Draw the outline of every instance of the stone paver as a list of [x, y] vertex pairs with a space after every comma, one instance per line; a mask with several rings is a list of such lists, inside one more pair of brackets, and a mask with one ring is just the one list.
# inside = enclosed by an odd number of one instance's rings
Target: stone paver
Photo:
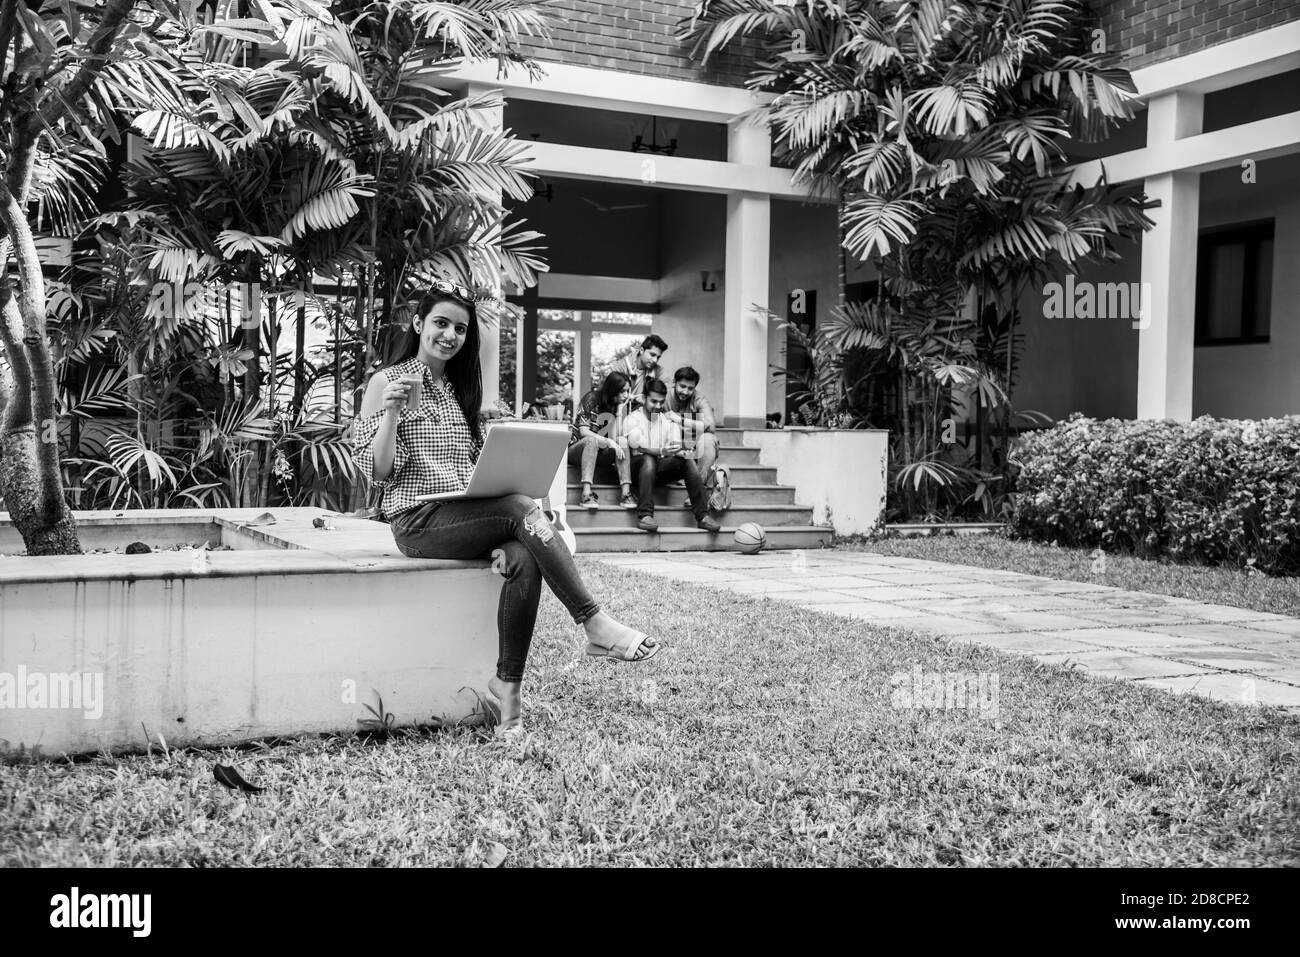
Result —
[[1164, 649], [1199, 647], [1208, 647], [1212, 645], [1211, 640], [1172, 633], [1158, 633], [1129, 628], [1094, 627], [1068, 630], [1060, 632], [1063, 637], [1093, 646], [1130, 650], [1139, 649], [1145, 651]]
[[1052, 654], [1081, 654], [1098, 650], [1093, 646], [1087, 645], [1062, 637], [1058, 634], [1026, 632], [1006, 633], [980, 634], [971, 640], [976, 643], [1008, 652], [1041, 656]]
[[[1097, 620], [1094, 616], [1094, 611], [1104, 610], [1099, 608], [1096, 602], [1069, 596], [1048, 593], [1023, 596], [1004, 596], [997, 599], [997, 604], [1006, 606], [1010, 610], [1049, 611], [1079, 612], [1086, 615], [1089, 620]], [[1087, 608], [1086, 612], [1080, 611]]]
[[1147, 630], [1182, 638], [1194, 638], [1228, 646], [1268, 649], [1275, 649], [1284, 654], [1288, 649], [1295, 650], [1300, 642], [1290, 636], [1245, 625], [1220, 623], [1191, 623], [1150, 626]]
[[1171, 610], [1200, 621], [1223, 622], [1235, 623], [1240, 622], [1288, 622], [1287, 617], [1257, 611], [1203, 603], [1188, 602], [1175, 604]]
[[1258, 621], [1249, 623], [1251, 628], [1275, 633], [1300, 639], [1300, 619], [1287, 619], [1282, 621]]
[[1219, 645], [1209, 645], [1204, 648], [1178, 649], [1175, 656], [1181, 660], [1202, 664], [1224, 671], [1240, 671], [1267, 675], [1275, 680], [1294, 681], [1282, 676], [1288, 674], [1300, 674], [1300, 668], [1285, 656], [1257, 650], [1224, 647]]
[[1191, 693], [1238, 705], [1276, 705], [1300, 709], [1300, 619], [1084, 582], [1061, 581], [1019, 573], [857, 552], [823, 551], [789, 552], [769, 551], [750, 556], [727, 552], [589, 555], [593, 559], [653, 576], [693, 582], [739, 595], [857, 620], [926, 633], [958, 643], [1024, 655], [1099, 677], [1117, 678], [1179, 694]]
[[981, 620], [997, 624], [1006, 630], [1060, 631], [1082, 627], [1091, 624], [1088, 620], [1071, 614], [1063, 614], [1041, 611], [1012, 611], [1008, 612], [981, 610], [973, 610], [968, 616]]
[[[826, 575], [810, 573], [806, 574], [798, 574], [787, 572], [780, 582], [798, 581], [820, 589], [844, 590], [852, 592], [863, 585], [863, 580], [855, 576], [842, 574]], [[884, 590], [888, 590], [898, 587], [885, 582], [870, 583]]]
[[836, 614], [872, 621], [890, 622], [896, 619], [904, 619], [921, 616], [921, 612], [884, 603], [851, 601], [846, 603], [814, 604], [806, 607], [820, 611], [830, 611]]
[[854, 596], [817, 588], [807, 588], [794, 590], [784, 589], [775, 589], [764, 594], [773, 598], [803, 604], [830, 603], [855, 603], [860, 600]]
[[1003, 584], [980, 582], [956, 582], [943, 586], [943, 591], [955, 596], [985, 597], [990, 596], [1019, 596], [1024, 593], [1014, 587]]
[[907, 617], [905, 627], [952, 638], [967, 636], [981, 636], [999, 631], [998, 626], [984, 622], [979, 622], [952, 616], [922, 614], [916, 617]]
[[915, 585], [941, 587], [946, 584], [952, 583], [955, 579], [933, 571], [919, 570], [901, 570], [896, 574], [885, 574], [885, 569], [875, 568], [868, 573], [867, 578], [900, 585]]
[[1300, 708], [1300, 688], [1263, 679], [1251, 675], [1218, 673], [1214, 674], [1184, 677], [1164, 677], [1139, 679], [1137, 683], [1150, 685], [1177, 693], [1194, 693], [1233, 704], [1252, 705], [1256, 704]]
[[1094, 602], [1080, 603], [1090, 605], [1086, 616], [1093, 621], [1112, 626], [1131, 626], [1138, 627], [1169, 624], [1171, 620], [1192, 622], [1197, 620], [1184, 614], [1174, 613], [1151, 607], [1099, 607]]
[[1046, 654], [1038, 657], [1049, 662], [1069, 663], [1084, 666], [1091, 675], [1129, 679], [1213, 674], [1206, 669], [1148, 655], [1141, 655], [1126, 651], [1090, 650], [1085, 652], [1061, 654]]
[[[749, 580], [745, 581], [731, 581], [719, 583], [717, 587], [741, 594], [750, 594], [758, 596], [766, 594], [772, 594], [776, 589], [775, 583], [769, 580]], [[782, 588], [781, 593], [783, 594], [790, 590], [807, 590], [805, 586], [792, 584]]]

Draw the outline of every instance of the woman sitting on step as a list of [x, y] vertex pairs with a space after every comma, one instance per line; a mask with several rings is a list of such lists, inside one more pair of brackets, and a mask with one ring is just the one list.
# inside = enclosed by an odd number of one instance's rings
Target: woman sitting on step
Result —
[[598, 499], [592, 489], [596, 465], [616, 465], [620, 484], [620, 505], [625, 508], [636, 508], [637, 501], [631, 490], [630, 458], [626, 441], [621, 435], [621, 420], [625, 405], [631, 399], [631, 384], [626, 376], [616, 371], [610, 371], [598, 389], [593, 389], [583, 396], [571, 429], [568, 463], [580, 465], [581, 491], [580, 505], [593, 510], [598, 508]]
[[390, 524], [399, 550], [409, 558], [468, 559], [492, 557], [504, 580], [498, 608], [499, 659], [488, 689], [500, 702], [499, 734], [522, 730], [521, 680], [532, 638], [543, 579], [586, 633], [588, 654], [638, 662], [652, 657], [661, 646], [653, 639], [605, 614], [585, 587], [571, 555], [533, 499], [517, 494], [498, 498], [421, 502], [417, 496], [465, 489], [483, 442], [482, 389], [479, 355], [479, 326], [474, 296], [461, 286], [437, 280], [417, 305], [399, 361], [371, 376], [355, 425], [355, 462], [381, 492], [380, 513]]

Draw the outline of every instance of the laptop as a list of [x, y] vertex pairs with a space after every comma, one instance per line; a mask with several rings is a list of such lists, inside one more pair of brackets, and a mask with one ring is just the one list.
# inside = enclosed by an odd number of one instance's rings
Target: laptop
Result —
[[466, 488], [460, 491], [417, 496], [417, 500], [422, 501], [492, 498], [519, 493], [538, 500], [548, 494], [569, 445], [570, 427], [566, 424], [501, 422], [488, 427], [485, 442]]

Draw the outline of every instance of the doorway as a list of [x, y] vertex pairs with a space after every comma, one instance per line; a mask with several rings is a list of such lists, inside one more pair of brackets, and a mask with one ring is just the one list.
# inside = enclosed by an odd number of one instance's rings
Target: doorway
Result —
[[[532, 406], [540, 416], [570, 419], [583, 395], [602, 381], [611, 367], [624, 356], [634, 351], [643, 339], [653, 331], [653, 313], [614, 309], [530, 306], [535, 318], [535, 348], [527, 351], [526, 358], [531, 359], [520, 372], [521, 416]], [[533, 323], [524, 321], [525, 329]]]

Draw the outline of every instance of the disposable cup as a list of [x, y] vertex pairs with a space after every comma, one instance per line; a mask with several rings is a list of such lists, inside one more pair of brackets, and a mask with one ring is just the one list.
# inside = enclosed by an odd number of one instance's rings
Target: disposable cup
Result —
[[412, 374], [403, 376], [402, 381], [409, 385], [407, 408], [410, 412], [418, 409], [420, 404], [422, 391], [422, 376]]

